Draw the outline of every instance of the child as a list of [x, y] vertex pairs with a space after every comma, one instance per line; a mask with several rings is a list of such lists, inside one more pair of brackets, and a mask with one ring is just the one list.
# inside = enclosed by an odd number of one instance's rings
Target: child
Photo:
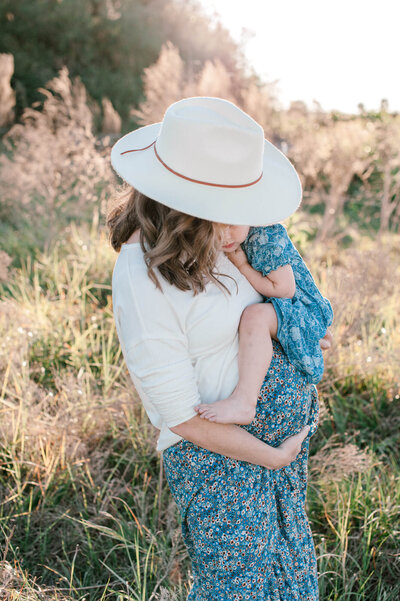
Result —
[[[324, 338], [333, 318], [332, 308], [328, 300], [321, 295], [307, 267], [291, 241], [284, 226], [280, 224], [263, 227], [231, 226], [233, 242], [222, 247], [226, 254], [257, 291], [265, 297], [265, 304], [250, 305], [243, 313], [239, 328], [239, 382], [231, 396], [211, 404], [201, 404], [194, 407], [202, 418], [221, 423], [249, 424], [254, 418], [258, 394], [272, 358], [272, 338], [279, 341], [289, 359], [306, 377], [309, 382], [316, 384], [321, 380], [324, 368], [320, 339]], [[243, 251], [239, 242], [243, 242]]]

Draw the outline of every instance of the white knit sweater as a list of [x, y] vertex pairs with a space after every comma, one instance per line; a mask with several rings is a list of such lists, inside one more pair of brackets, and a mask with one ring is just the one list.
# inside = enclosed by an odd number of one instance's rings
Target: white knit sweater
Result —
[[114, 266], [112, 281], [112, 291], [114, 318], [124, 358], [134, 385], [142, 401], [151, 423], [161, 431], [156, 450], [161, 451], [183, 438], [172, 432], [169, 428], [184, 422], [198, 414], [193, 408], [199, 402], [210, 403], [228, 396], [237, 384], [238, 376], [237, 356], [238, 350], [238, 325], [242, 312], [247, 305], [262, 301], [261, 297], [224, 254], [220, 253], [217, 264], [220, 273], [232, 276], [235, 281], [221, 275], [220, 280], [232, 291], [230, 296], [211, 281], [204, 292], [195, 295], [190, 291], [182, 291], [168, 283], [157, 272], [162, 288], [160, 292], [149, 278], [140, 243], [124, 244]]

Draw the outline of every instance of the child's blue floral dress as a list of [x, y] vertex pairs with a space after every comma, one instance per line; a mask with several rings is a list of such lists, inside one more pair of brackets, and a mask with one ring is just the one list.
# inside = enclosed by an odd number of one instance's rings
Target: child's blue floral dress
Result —
[[308, 381], [317, 384], [323, 376], [324, 364], [322, 352], [318, 341], [325, 336], [328, 326], [332, 325], [333, 313], [330, 302], [322, 296], [315, 283], [311, 274], [299, 253], [291, 241], [284, 226], [279, 223], [271, 226], [250, 228], [249, 234], [242, 246], [252, 267], [266, 276], [271, 272], [286, 264], [290, 264], [293, 270], [296, 284], [296, 290], [293, 298], [265, 298], [266, 302], [271, 302], [275, 309], [278, 321], [277, 337], [291, 363], [304, 373]]

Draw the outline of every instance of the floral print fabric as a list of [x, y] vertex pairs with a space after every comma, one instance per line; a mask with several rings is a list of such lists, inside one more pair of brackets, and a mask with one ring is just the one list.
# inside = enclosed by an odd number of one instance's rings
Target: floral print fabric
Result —
[[328, 300], [321, 295], [310, 272], [299, 253], [291, 241], [284, 226], [279, 223], [271, 226], [250, 228], [249, 234], [242, 246], [252, 267], [263, 274], [264, 276], [284, 265], [290, 264], [293, 270], [296, 284], [296, 291], [294, 297], [290, 299], [282, 298], [265, 298], [266, 302], [271, 302], [275, 309], [278, 320], [278, 328], [277, 337], [289, 359], [298, 369], [304, 372], [308, 381], [317, 384], [323, 376], [324, 364], [322, 353], [319, 343], [320, 339], [324, 337], [328, 326], [332, 325], [333, 313], [332, 308]]
[[316, 562], [314, 548], [305, 508], [309, 438], [316, 430], [318, 418], [318, 404], [316, 388], [288, 360], [279, 343], [273, 340], [274, 351], [271, 363], [259, 395], [255, 417], [251, 424], [243, 426], [247, 431], [271, 445], [277, 446], [287, 437], [300, 431], [306, 423], [312, 427], [297, 459], [286, 468], [271, 470], [242, 461], [232, 459], [199, 447], [186, 440], [182, 440], [163, 451], [165, 471], [168, 483], [181, 515], [182, 534], [192, 562], [193, 584], [187, 601], [316, 601], [318, 596]]

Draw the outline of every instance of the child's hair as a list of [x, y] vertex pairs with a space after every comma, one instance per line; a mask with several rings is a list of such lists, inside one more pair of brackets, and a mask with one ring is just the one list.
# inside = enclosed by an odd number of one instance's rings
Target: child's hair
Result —
[[117, 253], [135, 230], [140, 229], [140, 243], [148, 270], [149, 277], [160, 290], [161, 286], [154, 271], [155, 267], [167, 281], [181, 290], [192, 290], [195, 294], [204, 290], [206, 283], [211, 280], [227, 289], [216, 277], [215, 267], [220, 244], [221, 228], [216, 223], [188, 215], [168, 207], [148, 197], [130, 186], [124, 185], [117, 193], [108, 209], [106, 223], [109, 229], [109, 242]]

